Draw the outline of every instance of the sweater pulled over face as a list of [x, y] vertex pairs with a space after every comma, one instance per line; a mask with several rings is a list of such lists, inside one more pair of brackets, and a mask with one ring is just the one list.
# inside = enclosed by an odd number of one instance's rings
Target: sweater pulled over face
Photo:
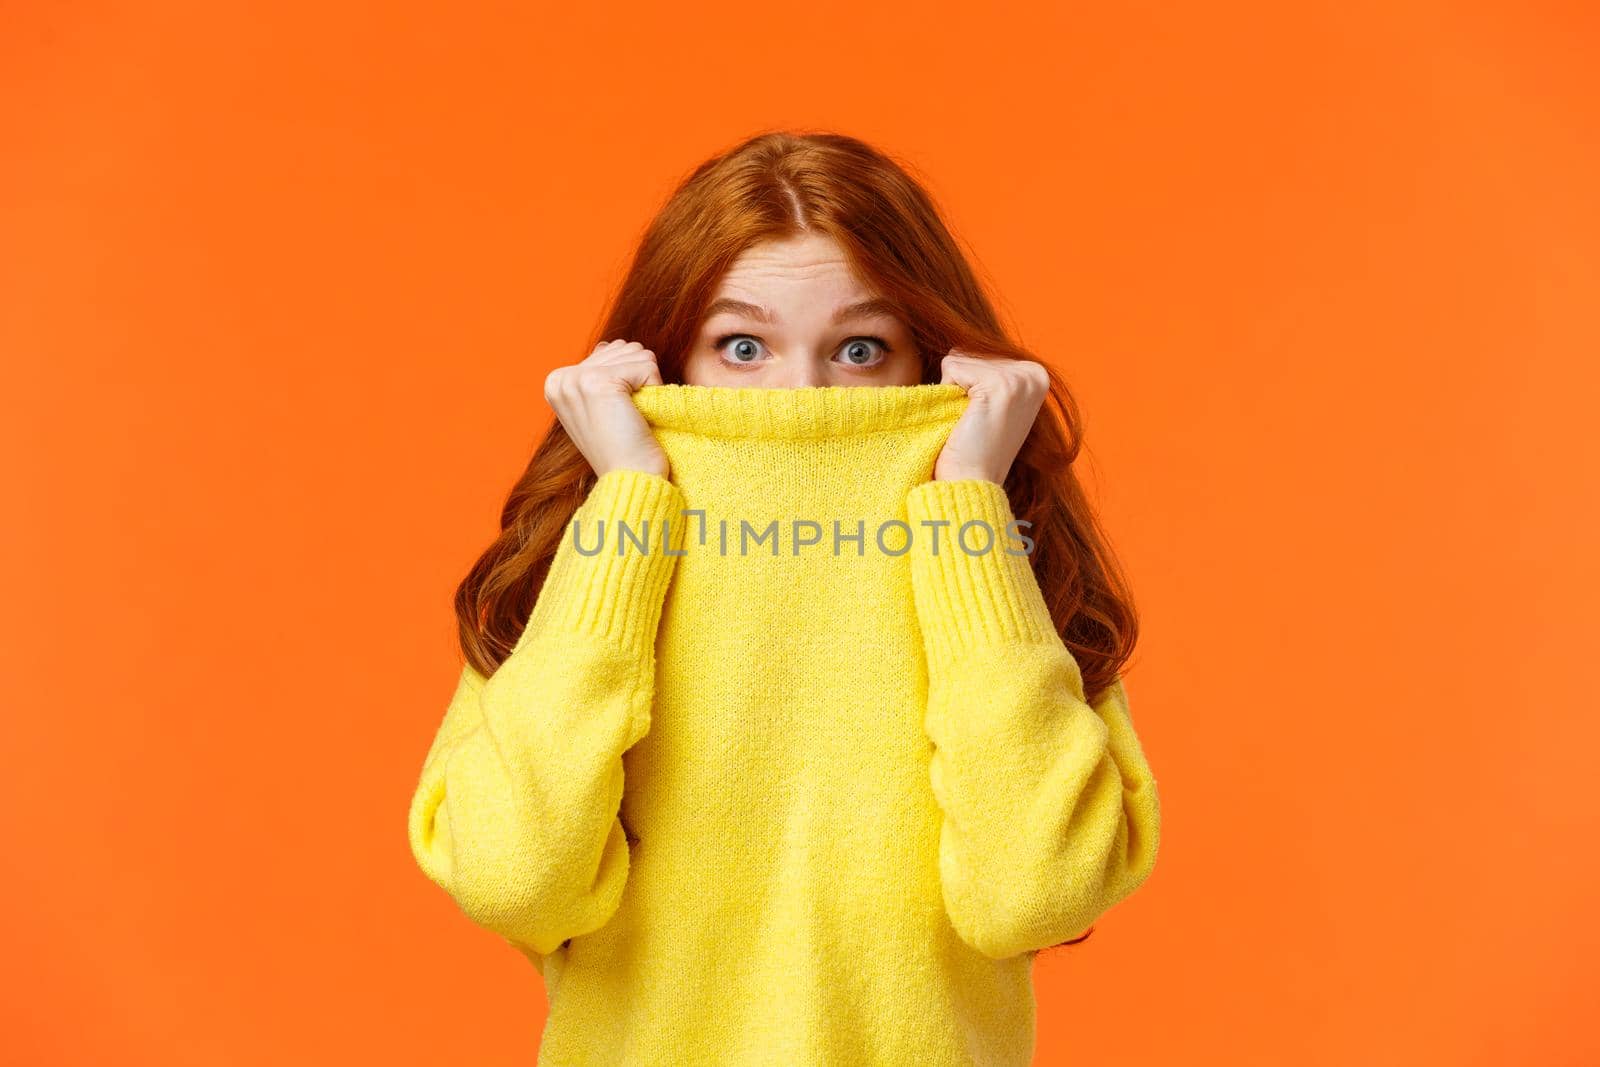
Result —
[[602, 474], [572, 518], [517, 647], [488, 680], [466, 665], [426, 760], [409, 812], [409, 843], [422, 870], [472, 919], [523, 952], [543, 973], [549, 1005], [540, 1064], [1028, 1065], [1034, 1051], [1033, 951], [1076, 937], [1148, 877], [1158, 852], [1160, 801], [1119, 681], [1088, 702], [1078, 667], [1050, 618], [1003, 487], [987, 480], [930, 481], [939, 451], [969, 401], [958, 385], [781, 389], [666, 385], [641, 387], [632, 397], [672, 464], [669, 477], [621, 469]]

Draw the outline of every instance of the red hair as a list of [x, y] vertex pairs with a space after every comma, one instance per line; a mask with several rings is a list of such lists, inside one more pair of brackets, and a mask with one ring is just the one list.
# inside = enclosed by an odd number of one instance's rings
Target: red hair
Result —
[[[753, 244], [808, 232], [825, 234], [841, 246], [862, 282], [898, 306], [922, 358], [923, 382], [938, 382], [942, 357], [953, 347], [968, 355], [1041, 361], [1006, 335], [992, 306], [928, 194], [900, 162], [854, 138], [834, 133], [766, 132], [702, 163], [683, 180], [648, 228], [593, 342], [617, 338], [638, 342], [655, 353], [664, 383], [682, 383], [682, 367], [723, 274]], [[1014, 512], [1036, 542], [1031, 564], [1058, 630], [1081, 669], [1085, 693], [1092, 701], [1119, 676], [1137, 638], [1137, 618], [1129, 590], [1072, 468], [1082, 443], [1078, 405], [1060, 375], [1046, 364], [1052, 384], [1042, 409], [1004, 484]], [[486, 679], [510, 653], [527, 620], [570, 517], [585, 497], [597, 476], [556, 419], [512, 489], [502, 511], [501, 533], [473, 565], [454, 595], [462, 648], [469, 663]]]

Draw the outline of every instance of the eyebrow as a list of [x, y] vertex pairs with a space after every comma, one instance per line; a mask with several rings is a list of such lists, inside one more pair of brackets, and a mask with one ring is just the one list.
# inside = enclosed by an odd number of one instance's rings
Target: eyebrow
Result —
[[[776, 316], [768, 309], [756, 304], [730, 298], [719, 298], [708, 305], [705, 314], [706, 319], [718, 314], [738, 314], [769, 325], [777, 322]], [[852, 320], [880, 315], [899, 315], [898, 307], [891, 301], [881, 298], [873, 298], [842, 306], [833, 315], [832, 321], [835, 325]]]

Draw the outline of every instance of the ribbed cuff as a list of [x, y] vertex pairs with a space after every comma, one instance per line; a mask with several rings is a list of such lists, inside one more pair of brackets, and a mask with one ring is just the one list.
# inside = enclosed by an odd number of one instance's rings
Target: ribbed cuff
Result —
[[665, 597], [677, 557], [669, 552], [682, 551], [688, 519], [681, 513], [688, 505], [680, 487], [661, 475], [628, 469], [614, 469], [600, 476], [563, 530], [561, 540], [523, 636], [553, 632], [591, 635], [613, 640], [641, 653], [653, 646]]
[[1020, 537], [1032, 537], [1028, 526], [1019, 526], [1014, 534], [1008, 525], [1015, 519], [1004, 486], [981, 478], [924, 482], [910, 490], [906, 498], [908, 519], [912, 531], [909, 555], [916, 607], [928, 657], [943, 659], [968, 649], [998, 643], [1039, 642], [1059, 637]]

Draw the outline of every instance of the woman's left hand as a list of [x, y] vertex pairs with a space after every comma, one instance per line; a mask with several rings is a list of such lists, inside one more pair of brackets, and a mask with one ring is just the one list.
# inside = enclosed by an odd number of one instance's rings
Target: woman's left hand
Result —
[[934, 480], [982, 479], [1002, 484], [1037, 417], [1051, 384], [1046, 368], [1034, 361], [967, 356], [953, 349], [941, 361], [942, 382], [963, 386], [970, 402], [943, 446], [935, 467]]

